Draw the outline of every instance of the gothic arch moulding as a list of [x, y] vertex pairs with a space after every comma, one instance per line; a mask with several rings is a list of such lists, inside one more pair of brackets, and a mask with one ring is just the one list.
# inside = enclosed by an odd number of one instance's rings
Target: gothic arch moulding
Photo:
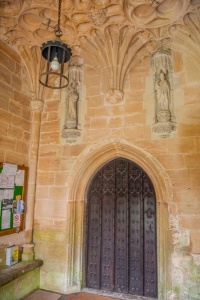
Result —
[[158, 285], [159, 299], [163, 300], [167, 299], [167, 290], [169, 290], [169, 277], [167, 284], [166, 279], [168, 272], [170, 250], [167, 248], [169, 243], [167, 241], [169, 237], [168, 222], [168, 210], [167, 203], [172, 201], [172, 187], [167, 173], [157, 160], [150, 154], [142, 149], [129, 143], [118, 141], [114, 141], [110, 143], [102, 145], [98, 147], [93, 146], [86, 149], [77, 160], [73, 169], [76, 170], [71, 178], [70, 186], [69, 201], [70, 208], [68, 211], [68, 230], [70, 229], [68, 245], [70, 245], [69, 249], [68, 260], [70, 270], [70, 278], [68, 278], [69, 289], [79, 291], [83, 288], [83, 284], [84, 280], [83, 276], [84, 272], [84, 243], [86, 199], [89, 184], [96, 171], [109, 161], [118, 157], [122, 157], [132, 161], [140, 166], [149, 176], [154, 186], [156, 194], [157, 205], [158, 251]]
[[134, 145], [125, 141], [114, 140], [108, 143], [104, 140], [99, 147], [94, 145], [90, 146], [78, 157], [74, 167], [72, 168], [77, 171], [75, 171], [71, 179], [69, 199], [78, 202], [84, 200], [85, 202], [85, 197], [88, 185], [94, 173], [100, 168], [107, 162], [115, 158], [120, 157], [126, 158], [138, 164], [149, 176], [153, 183], [156, 192], [157, 202], [171, 202], [172, 198], [172, 187], [168, 175], [166, 171], [158, 161], [149, 153], [141, 148]]

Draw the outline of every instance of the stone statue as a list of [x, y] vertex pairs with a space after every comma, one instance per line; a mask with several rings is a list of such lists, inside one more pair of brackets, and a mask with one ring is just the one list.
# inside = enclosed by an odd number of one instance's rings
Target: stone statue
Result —
[[82, 61], [79, 57], [75, 57], [77, 58], [72, 59], [69, 65], [69, 69], [68, 73], [69, 83], [66, 89], [65, 100], [65, 119], [62, 133], [62, 137], [66, 139], [66, 143], [76, 143], [81, 136], [81, 128], [83, 120], [83, 113], [82, 106], [83, 96], [82, 92], [83, 86], [83, 70], [82, 65], [83, 67]]
[[158, 79], [155, 85], [156, 95], [157, 95], [158, 107], [159, 111], [162, 110], [167, 111], [169, 110], [170, 96], [170, 86], [168, 82], [165, 77], [165, 74], [161, 71]]
[[154, 88], [155, 110], [155, 122], [152, 127], [153, 132], [154, 132], [163, 138], [169, 137], [172, 131], [176, 131], [177, 127], [175, 122], [175, 118], [173, 108], [173, 102], [172, 79], [172, 73], [173, 71], [172, 66], [172, 62], [171, 51], [168, 49], [161, 49], [152, 54], [152, 66], [154, 81]]
[[77, 85], [75, 81], [72, 81], [69, 86], [68, 89], [68, 95], [66, 100], [67, 102], [67, 119], [70, 120], [76, 120], [77, 118], [77, 103], [79, 96], [78, 91], [77, 93], [76, 85]]

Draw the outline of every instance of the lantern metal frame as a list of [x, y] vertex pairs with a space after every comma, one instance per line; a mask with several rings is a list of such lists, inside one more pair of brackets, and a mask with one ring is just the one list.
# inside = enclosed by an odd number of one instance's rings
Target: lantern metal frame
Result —
[[[58, 28], [55, 32], [55, 39], [51, 41], [48, 41], [42, 44], [41, 48], [42, 56], [40, 70], [40, 74], [39, 81], [43, 86], [54, 89], [59, 89], [67, 87], [69, 81], [67, 77], [66, 63], [71, 59], [72, 53], [71, 48], [66, 44], [61, 41], [60, 37], [62, 36], [62, 32], [60, 28], [61, 0], [59, 0], [58, 5], [58, 23], [57, 28]], [[53, 70], [50, 65], [56, 56], [59, 64], [58, 70]]]

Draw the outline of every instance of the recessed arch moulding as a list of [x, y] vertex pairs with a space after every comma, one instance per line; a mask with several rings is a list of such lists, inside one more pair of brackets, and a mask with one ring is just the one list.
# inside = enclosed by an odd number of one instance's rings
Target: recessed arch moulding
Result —
[[170, 288], [170, 256], [169, 241], [171, 238], [171, 233], [168, 224], [168, 203], [173, 201], [172, 187], [167, 173], [157, 160], [152, 155], [133, 144], [120, 140], [114, 140], [112, 141], [103, 141], [101, 145], [94, 145], [86, 149], [77, 160], [73, 168], [75, 170], [70, 182], [69, 201], [71, 204], [71, 208], [68, 212], [68, 227], [71, 231], [67, 242], [69, 246], [68, 261], [69, 270], [68, 274], [70, 274], [68, 280], [69, 289], [79, 291], [84, 287], [84, 273], [85, 229], [85, 215], [87, 200], [87, 190], [90, 182], [95, 173], [105, 164], [114, 158], [121, 157], [125, 158], [134, 162], [144, 169], [152, 181], [156, 192], [157, 206], [157, 226], [158, 230], [157, 235], [158, 247], [158, 279], [159, 299], [168, 299], [168, 292]]

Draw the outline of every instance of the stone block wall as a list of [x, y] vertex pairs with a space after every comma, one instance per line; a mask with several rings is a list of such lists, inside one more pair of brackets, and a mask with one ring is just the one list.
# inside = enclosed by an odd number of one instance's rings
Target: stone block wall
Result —
[[28, 91], [24, 92], [23, 77], [23, 68], [20, 56], [6, 44], [2, 41], [0, 41], [0, 83], [1, 87], [0, 92], [0, 115], [1, 129], [0, 136], [1, 140], [0, 147], [0, 161], [5, 162], [28, 165], [28, 155], [30, 139], [31, 120], [30, 99], [27, 95]]
[[[15, 164], [29, 166], [29, 149], [30, 145], [31, 123], [30, 96], [29, 98], [30, 90], [30, 84], [26, 86], [26, 80], [23, 75], [25, 71], [21, 58], [13, 49], [1, 40], [0, 41], [0, 162], [12, 163]], [[5, 251], [6, 247], [14, 244], [19, 245], [23, 244], [25, 241], [25, 236], [23, 231], [18, 234], [14, 234], [0, 237], [0, 250], [1, 248], [0, 264], [5, 265]]]
[[[155, 186], [159, 213], [158, 232], [158, 262], [159, 274], [165, 273], [159, 281], [159, 299], [181, 300], [190, 299], [199, 299], [200, 231], [200, 190], [199, 186], [200, 164], [200, 80], [200, 69], [188, 56], [178, 52], [173, 53], [173, 95], [176, 130], [164, 138], [153, 132], [152, 127], [155, 121], [155, 105], [152, 70], [149, 57], [140, 61], [130, 72], [125, 83], [123, 101], [115, 104], [108, 103], [102, 90], [102, 74], [88, 65], [84, 65], [83, 100], [81, 108], [83, 119], [80, 138], [75, 142], [70, 144], [62, 137], [63, 123], [64, 91], [54, 91], [44, 88], [42, 94], [44, 99], [32, 101], [34, 108], [31, 114], [30, 81], [24, 78], [24, 69], [20, 58], [12, 48], [0, 41], [0, 63], [1, 67], [0, 86], [0, 161], [28, 165], [30, 169], [29, 188], [28, 217], [26, 221], [28, 233], [28, 242], [31, 242], [32, 232], [32, 220], [34, 214], [34, 231], [35, 257], [43, 260], [44, 264], [41, 270], [41, 288], [61, 292], [79, 291], [84, 284], [85, 215], [87, 199], [87, 187], [96, 170], [110, 159], [121, 156], [132, 159], [141, 165], [150, 176]], [[25, 232], [0, 238], [1, 254], [7, 245], [26, 243], [26, 230]]]
[[[90, 171], [89, 183], [91, 176], [100, 166], [93, 157], [98, 157], [103, 165], [106, 161], [106, 154], [109, 150], [110, 144], [119, 149], [130, 147], [133, 152], [137, 149], [146, 155], [146, 163], [149, 159], [155, 164], [161, 166], [166, 173], [166, 181], [171, 192], [162, 199], [157, 199], [158, 203], [166, 201], [168, 225], [164, 225], [169, 243], [164, 245], [162, 251], [169, 254], [170, 260], [169, 268], [166, 275], [167, 281], [165, 292], [159, 299], [199, 299], [199, 289], [200, 221], [200, 196], [199, 185], [200, 163], [200, 121], [199, 117], [200, 107], [199, 99], [200, 93], [200, 74], [199, 69], [189, 57], [177, 52], [173, 54], [173, 93], [176, 130], [167, 137], [163, 138], [155, 134], [151, 129], [155, 121], [155, 109], [152, 73], [149, 57], [142, 61], [131, 71], [125, 84], [124, 100], [116, 104], [107, 103], [104, 95], [101, 90], [102, 76], [94, 69], [87, 65], [84, 70], [85, 78], [84, 84], [86, 92], [84, 106], [84, 124], [80, 141], [70, 144], [61, 136], [62, 126], [62, 104], [58, 94], [48, 95], [44, 100], [44, 107], [42, 117], [39, 154], [34, 229], [35, 252], [37, 257], [43, 259], [45, 263], [42, 269], [41, 284], [42, 288], [65, 292], [80, 289], [84, 281], [85, 210], [87, 194], [87, 185], [84, 178], [78, 182], [77, 178], [85, 163]], [[120, 150], [116, 150], [115, 156], [120, 156]], [[144, 167], [148, 174], [148, 162]], [[163, 282], [159, 282], [161, 291]], [[154, 177], [154, 170], [149, 176]], [[158, 236], [159, 242], [164, 237]], [[168, 264], [163, 256], [163, 263]], [[164, 191], [164, 186], [158, 187]]]

